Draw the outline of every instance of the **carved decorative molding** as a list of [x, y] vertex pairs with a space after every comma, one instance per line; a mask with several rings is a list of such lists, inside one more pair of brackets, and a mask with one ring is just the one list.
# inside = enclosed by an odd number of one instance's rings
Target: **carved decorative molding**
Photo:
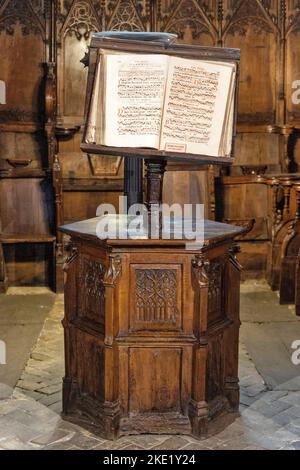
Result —
[[77, 245], [72, 242], [71, 242], [69, 246], [69, 255], [63, 266], [63, 270], [66, 274], [67, 273], [70, 267], [77, 258], [79, 254], [79, 250]]
[[295, 31], [295, 32], [300, 30], [300, 0], [295, 0], [288, 2], [282, 1], [282, 4], [284, 4], [285, 10], [285, 14], [287, 26], [287, 31], [292, 32], [290, 31]]
[[136, 322], [176, 323], [180, 314], [177, 303], [178, 281], [176, 270], [168, 269], [135, 269], [135, 318]]
[[211, 262], [208, 271], [209, 280], [208, 301], [208, 307], [209, 315], [213, 315], [213, 314], [222, 312], [223, 308], [222, 303], [222, 292], [223, 274], [225, 262], [225, 258], [218, 258]]
[[3, 123], [15, 122], [28, 123], [37, 122], [39, 121], [39, 117], [38, 113], [33, 112], [24, 110], [19, 108], [10, 108], [12, 109], [0, 110], [0, 122]]
[[88, 40], [92, 33], [101, 30], [101, 27], [95, 11], [91, 3], [87, 0], [82, 0], [80, 1], [75, 1], [71, 8], [69, 14], [63, 27], [64, 34], [70, 36], [75, 35], [78, 40], [84, 39]]
[[239, 123], [258, 124], [271, 124], [275, 122], [275, 111], [269, 111], [271, 112], [267, 112], [245, 113], [239, 113], [238, 116], [238, 121]]
[[110, 286], [114, 286], [118, 280], [121, 275], [122, 271], [122, 260], [120, 256], [110, 256], [109, 261], [109, 266], [105, 273], [104, 280], [104, 284]]
[[104, 326], [105, 312], [105, 289], [104, 280], [106, 269], [104, 265], [101, 262], [82, 255], [80, 258], [79, 269], [79, 297], [78, 301], [79, 305], [79, 316], [92, 320]]
[[277, 25], [278, 19], [274, 13], [277, 9], [271, 8], [273, 2], [270, 0], [236, 0], [231, 2], [231, 8], [229, 9], [229, 13], [226, 17], [227, 24], [226, 29], [226, 33], [232, 34], [238, 34], [241, 36], [245, 36], [249, 27], [252, 26], [255, 33], [260, 34], [264, 32], [270, 33], [274, 32], [275, 25]]
[[200, 254], [202, 255], [198, 255], [193, 259], [192, 264], [193, 274], [196, 281], [200, 289], [209, 287], [209, 275], [210, 261], [204, 257], [204, 255]]
[[46, 17], [47, 18], [49, 18], [50, 10], [50, 6], [51, 0], [30, 0], [31, 5], [33, 10], [45, 28]]
[[79, 269], [83, 269], [83, 285], [86, 293], [88, 297], [92, 298], [93, 300], [104, 299], [104, 293], [105, 289], [103, 283], [104, 276], [105, 272], [105, 266], [101, 263], [97, 261], [84, 259], [83, 263]]
[[143, 2], [140, 1], [134, 2], [131, 0], [120, 0], [117, 2], [108, 2], [108, 10], [110, 13], [107, 18], [107, 29], [110, 30], [121, 31], [119, 30], [132, 31], [138, 31], [145, 30], [143, 19], [146, 20], [142, 15], [143, 9]]
[[188, 27], [191, 30], [193, 39], [199, 38], [202, 33], [211, 34], [214, 30], [213, 25], [214, 17], [212, 12], [204, 2], [201, 2], [201, 6], [196, 0], [178, 0], [172, 2], [166, 15], [163, 20], [162, 29], [165, 31], [176, 34], [182, 40]]
[[224, 359], [223, 348], [223, 344], [222, 335], [213, 341], [209, 343], [207, 358], [206, 391], [206, 397], [208, 400], [212, 399], [216, 396], [221, 395], [223, 391], [222, 389], [223, 377], [223, 365]]
[[[0, 21], [0, 33], [5, 32], [6, 34], [13, 35], [17, 24], [21, 24], [21, 30], [23, 35], [26, 36], [30, 34], [39, 35], [43, 35], [45, 26], [39, 17], [40, 13], [37, 15], [30, 0], [22, 0], [21, 2], [18, 0], [10, 0], [5, 4], [3, 4], [3, 8], [1, 12]], [[35, 3], [35, 8], [37, 8], [37, 2], [33, 2]]]

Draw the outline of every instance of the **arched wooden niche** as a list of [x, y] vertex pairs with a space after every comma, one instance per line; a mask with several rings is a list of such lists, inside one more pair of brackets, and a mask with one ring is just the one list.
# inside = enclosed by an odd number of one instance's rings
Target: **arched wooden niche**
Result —
[[82, 124], [87, 74], [87, 70], [81, 61], [88, 49], [91, 33], [101, 30], [101, 25], [92, 1], [85, 1], [75, 1], [65, 17], [61, 17], [62, 21], [59, 27], [58, 34], [58, 115], [59, 123], [65, 126], [74, 126]]
[[198, 2], [194, 0], [179, 0], [176, 2], [162, 1], [162, 11], [161, 9], [162, 20], [159, 22], [161, 30], [166, 32], [173, 33], [178, 35], [178, 42], [189, 44], [199, 44], [207, 46], [212, 46], [216, 45], [217, 39], [216, 21], [214, 9], [205, 9], [205, 5], [204, 2]]
[[236, 47], [241, 49], [241, 71], [239, 105], [239, 122], [250, 124], [271, 124], [275, 123], [276, 115], [277, 56], [277, 44], [279, 31], [272, 18], [269, 10], [268, 12], [259, 0], [245, 0], [239, 3], [237, 2], [230, 2], [237, 5], [237, 9], [230, 11], [226, 19], [227, 23], [224, 29], [223, 38], [223, 42], [226, 47]]

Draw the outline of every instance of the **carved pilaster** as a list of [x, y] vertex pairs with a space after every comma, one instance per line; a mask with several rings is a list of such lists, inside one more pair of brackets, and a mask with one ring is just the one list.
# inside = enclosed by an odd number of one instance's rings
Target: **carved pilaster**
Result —
[[204, 255], [198, 255], [193, 259], [192, 264], [194, 278], [197, 284], [200, 289], [208, 288], [209, 286], [209, 279], [208, 272], [209, 274], [210, 261], [205, 258]]
[[234, 244], [230, 249], [229, 251], [230, 259], [233, 264], [238, 271], [242, 271], [243, 267], [242, 266], [239, 262], [237, 256], [241, 251], [240, 246], [236, 244]]
[[70, 253], [68, 257], [63, 266], [63, 271], [67, 274], [73, 263], [77, 260], [79, 253], [79, 249], [77, 245], [73, 242], [71, 242], [70, 247]]
[[109, 257], [109, 265], [107, 270], [104, 276], [103, 282], [105, 286], [110, 287], [114, 287], [116, 284], [122, 272], [122, 260], [120, 256], [113, 256], [113, 255]]

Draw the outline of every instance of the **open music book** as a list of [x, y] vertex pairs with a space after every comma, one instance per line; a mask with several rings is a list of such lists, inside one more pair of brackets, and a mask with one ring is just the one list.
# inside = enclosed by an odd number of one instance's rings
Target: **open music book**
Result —
[[100, 49], [85, 139], [86, 143], [115, 147], [151, 148], [169, 152], [187, 153], [219, 157], [227, 157], [231, 154], [234, 114], [236, 67], [234, 63], [218, 62], [180, 58], [168, 55], [118, 53]]

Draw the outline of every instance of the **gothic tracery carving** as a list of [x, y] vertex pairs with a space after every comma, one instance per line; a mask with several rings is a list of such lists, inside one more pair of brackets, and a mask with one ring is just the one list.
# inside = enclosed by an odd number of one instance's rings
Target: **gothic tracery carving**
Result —
[[121, 0], [115, 5], [116, 2], [110, 2], [108, 5], [108, 9], [111, 13], [110, 19], [108, 23], [108, 29], [118, 31], [124, 30], [125, 31], [140, 31], [145, 29], [143, 23], [141, 19], [142, 13], [142, 6], [141, 2], [133, 2], [130, 0]]
[[5, 32], [6, 34], [13, 35], [17, 24], [20, 24], [22, 33], [25, 36], [32, 34], [36, 35], [43, 34], [43, 26], [40, 20], [36, 15], [34, 10], [29, 0], [24, 0], [21, 2], [17, 0], [10, 0], [5, 6], [3, 2], [3, 10], [1, 11], [0, 22], [0, 33]]
[[263, 32], [272, 33], [274, 30], [273, 23], [276, 24], [278, 19], [271, 9], [271, 1], [263, 0], [259, 2], [256, 0], [235, 0], [231, 2], [231, 7], [227, 16], [226, 15], [227, 27], [227, 33], [232, 34], [238, 33], [241, 36], [245, 36], [249, 27], [252, 26], [254, 30], [255, 34], [260, 34]]
[[187, 27], [191, 30], [193, 39], [197, 39], [203, 33], [210, 34], [212, 29], [212, 23], [214, 18], [212, 12], [204, 2], [201, 2], [201, 8], [196, 0], [177, 0], [170, 5], [169, 11], [175, 13], [166, 15], [166, 16], [163, 22], [163, 30], [168, 32], [177, 34], [180, 39], [183, 39]]
[[135, 269], [136, 287], [135, 312], [136, 321], [143, 322], [176, 323], [180, 312], [177, 305], [177, 295], [178, 283], [176, 270], [168, 269]]
[[92, 33], [101, 30], [100, 25], [94, 10], [89, 1], [82, 0], [75, 3], [71, 9], [69, 16], [64, 27], [65, 34], [70, 35], [74, 34], [78, 40], [85, 39], [87, 41]]

